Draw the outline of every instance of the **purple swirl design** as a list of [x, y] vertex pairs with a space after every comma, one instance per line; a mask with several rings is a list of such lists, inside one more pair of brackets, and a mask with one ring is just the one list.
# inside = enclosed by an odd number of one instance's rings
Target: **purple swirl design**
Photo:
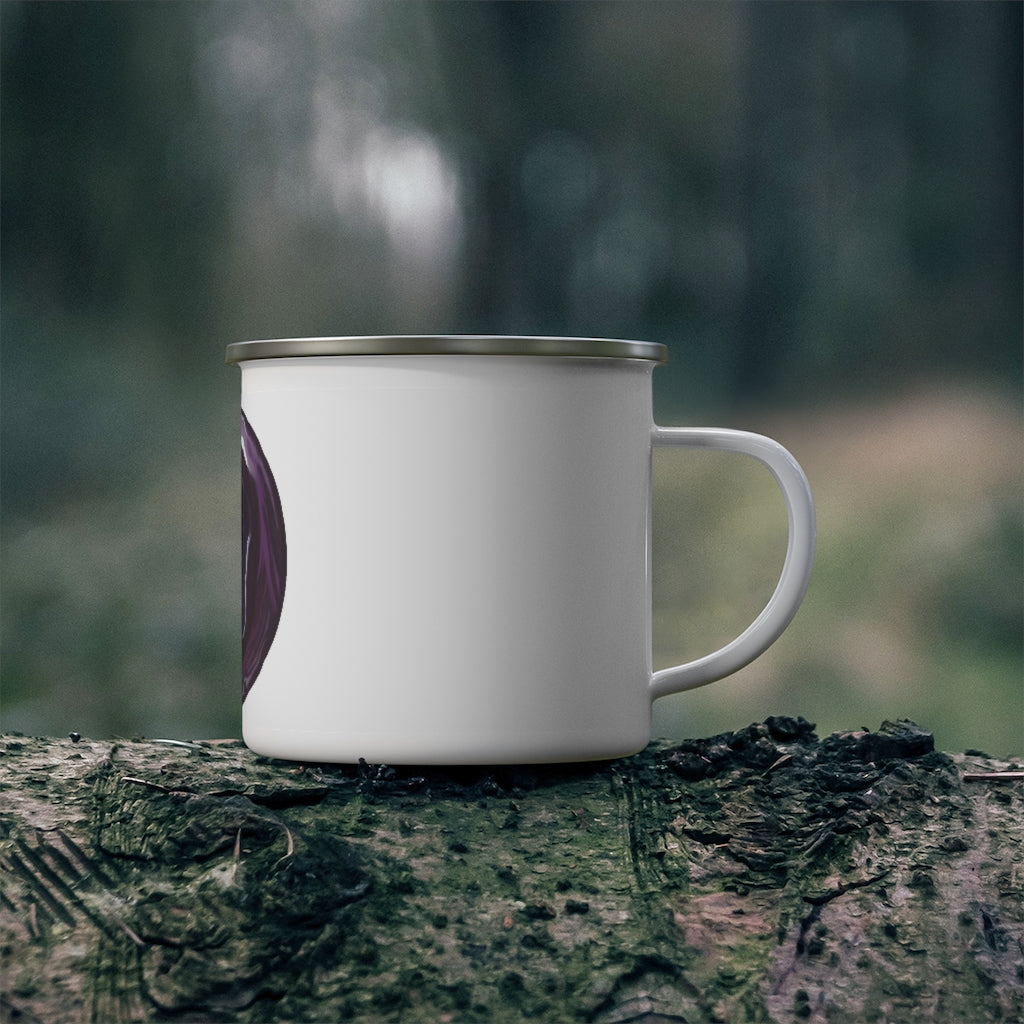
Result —
[[257, 678], [275, 636], [280, 619], [285, 589], [287, 562], [286, 538], [281, 502], [275, 480], [257, 437], [243, 412], [241, 416], [241, 467], [242, 487], [241, 514], [242, 536], [242, 697], [243, 701]]

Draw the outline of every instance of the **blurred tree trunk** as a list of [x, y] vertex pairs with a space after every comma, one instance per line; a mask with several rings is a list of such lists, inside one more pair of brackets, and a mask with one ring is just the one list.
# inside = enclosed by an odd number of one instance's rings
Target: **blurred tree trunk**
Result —
[[4, 1020], [9, 1021], [588, 1021], [994, 1021], [1020, 1020], [1024, 1012], [1023, 785], [1017, 777], [972, 776], [1013, 768], [981, 755], [935, 754], [930, 735], [907, 722], [818, 740], [804, 720], [777, 718], [748, 729], [607, 764], [450, 770], [286, 764], [257, 757], [237, 743], [100, 742], [5, 737], [2, 813]]
[[462, 153], [469, 205], [463, 257], [461, 315], [479, 331], [535, 330], [555, 334], [565, 329], [567, 314], [565, 306], [565, 253], [557, 246], [546, 245], [538, 252], [536, 228], [524, 203], [523, 166], [531, 146], [546, 134], [559, 129], [566, 118], [559, 91], [551, 87], [550, 69], [570, 13], [562, 4], [435, 5], [430, 12], [443, 67], [459, 69], [457, 82], [474, 84], [448, 91], [446, 110], [427, 117], [433, 131], [454, 136], [454, 148]]

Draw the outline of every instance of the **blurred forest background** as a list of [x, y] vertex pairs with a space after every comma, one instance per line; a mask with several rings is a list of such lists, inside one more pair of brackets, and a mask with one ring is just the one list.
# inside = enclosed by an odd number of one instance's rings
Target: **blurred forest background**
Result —
[[[766, 656], [728, 681], [655, 704], [655, 733], [679, 739], [742, 726], [772, 713], [802, 714], [830, 732], [908, 715], [934, 731], [941, 748], [1024, 754], [1022, 658], [1022, 7], [1021, 3], [375, 2], [19, 2], [3, 0], [2, 19], [2, 668], [4, 729], [53, 734], [204, 737], [239, 735], [238, 371], [222, 364], [225, 344], [244, 339], [324, 334], [504, 332], [636, 338], [668, 344], [672, 362], [655, 373], [656, 418], [664, 425], [711, 424], [766, 431], [787, 445], [807, 468], [819, 507], [819, 556], [807, 600], [792, 627]], [[768, 598], [785, 550], [784, 510], [767, 473], [735, 457], [659, 451], [655, 463], [655, 667], [702, 655], [743, 628]]]

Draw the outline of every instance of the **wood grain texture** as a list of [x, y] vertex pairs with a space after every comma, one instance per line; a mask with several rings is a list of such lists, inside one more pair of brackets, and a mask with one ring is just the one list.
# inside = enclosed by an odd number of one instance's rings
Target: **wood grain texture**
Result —
[[236, 743], [107, 742], [2, 737], [0, 948], [3, 954], [4, 1022], [264, 1021], [592, 1021], [598, 1024], [735, 1021], [978, 1022], [1024, 1020], [1024, 787], [1020, 767], [977, 754], [937, 754], [928, 733], [907, 722], [819, 739], [802, 719], [775, 718], [736, 732], [605, 764], [451, 770], [291, 764], [260, 758]]

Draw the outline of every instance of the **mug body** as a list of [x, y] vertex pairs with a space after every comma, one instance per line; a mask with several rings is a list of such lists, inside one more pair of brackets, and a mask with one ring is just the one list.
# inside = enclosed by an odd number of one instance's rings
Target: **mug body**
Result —
[[243, 453], [243, 559], [246, 639], [243, 732], [247, 745], [263, 755], [310, 761], [432, 764], [576, 761], [628, 755], [649, 742], [651, 661], [650, 530], [651, 375], [656, 357], [522, 354], [455, 352], [235, 357], [242, 369]]

